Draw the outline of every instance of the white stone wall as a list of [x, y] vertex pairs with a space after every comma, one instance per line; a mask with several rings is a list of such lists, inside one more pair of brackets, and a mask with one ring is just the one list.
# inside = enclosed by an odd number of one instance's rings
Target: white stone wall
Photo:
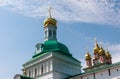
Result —
[[40, 63], [34, 66], [27, 68], [27, 75], [28, 77], [32, 77], [33, 78], [43, 74], [49, 72], [53, 70], [52, 64], [52, 60], [47, 60], [49, 61], [46, 61], [42, 63]]
[[53, 73], [51, 72], [49, 73], [45, 73], [47, 74], [41, 75], [39, 78], [39, 76], [34, 79], [53, 79]]
[[[120, 79], [120, 65], [116, 66], [114, 66], [108, 69], [111, 69], [109, 70], [107, 69], [98, 71], [97, 73], [97, 71], [92, 73], [85, 74], [81, 75], [71, 78], [71, 79]], [[95, 74], [95, 78], [94, 77]]]
[[71, 57], [66, 57], [68, 56], [62, 55], [63, 54], [56, 52], [58, 53], [51, 53], [53, 52], [49, 53], [45, 55], [44, 56], [39, 58], [35, 60], [30, 63], [27, 63], [27, 65], [25, 65], [25, 69], [27, 70], [27, 76], [32, 78], [39, 79], [63, 79], [67, 77], [81, 73], [81, 66], [79, 61]]
[[53, 71], [53, 79], [64, 79], [69, 76], [67, 75], [69, 74], [66, 74], [62, 73], [62, 74], [59, 72]]
[[82, 79], [94, 79], [93, 75], [89, 74], [84, 76], [83, 75]]
[[53, 64], [52, 60], [53, 62], [52, 58], [52, 54], [51, 53], [44, 55], [44, 56], [39, 58], [32, 62], [27, 64], [27, 65], [24, 66], [27, 72], [26, 75], [29, 77], [34, 78], [38, 78], [36, 77], [41, 76], [47, 73], [52, 71], [53, 69]]
[[112, 71], [111, 78], [112, 79], [120, 79], [120, 65], [119, 67], [111, 68], [111, 73]]
[[105, 70], [98, 72], [95, 73], [95, 78], [98, 79], [102, 79], [100, 78], [105, 79], [110, 79], [110, 77], [108, 69], [106, 70]]
[[63, 61], [64, 60], [55, 59], [53, 62], [53, 70], [57, 71], [58, 72], [64, 73], [70, 75], [75, 75], [80, 73], [80, 66], [77, 66], [71, 63], [66, 62], [65, 60]]

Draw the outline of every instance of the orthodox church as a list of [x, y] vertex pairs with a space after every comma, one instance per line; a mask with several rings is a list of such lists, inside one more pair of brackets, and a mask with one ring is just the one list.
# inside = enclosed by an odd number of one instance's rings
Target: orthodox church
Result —
[[108, 50], [106, 52], [102, 47], [101, 48], [96, 40], [95, 45], [95, 46], [93, 50], [94, 54], [94, 55], [93, 59], [88, 50], [85, 56], [86, 66], [87, 67], [83, 68], [84, 72], [81, 72], [81, 62], [72, 56], [72, 54], [70, 53], [68, 48], [63, 44], [57, 41], [57, 22], [53, 17], [52, 19], [51, 12], [49, 18], [47, 18], [44, 22], [44, 41], [41, 43], [36, 44], [36, 49], [34, 54], [30, 60], [23, 64], [23, 70], [22, 68], [23, 74], [16, 74], [14, 77], [14, 79], [120, 79], [120, 62], [119, 62], [112, 64], [112, 57]]

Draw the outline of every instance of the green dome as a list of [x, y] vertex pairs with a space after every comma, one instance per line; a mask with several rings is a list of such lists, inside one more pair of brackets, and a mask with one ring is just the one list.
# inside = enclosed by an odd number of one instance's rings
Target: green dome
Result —
[[43, 45], [44, 45], [43, 52], [47, 52], [56, 51], [60, 51], [64, 53], [68, 53], [69, 55], [69, 51], [67, 47], [63, 44], [56, 41], [45, 41]]
[[63, 44], [55, 40], [48, 40], [50, 41], [45, 41], [42, 45], [41, 49], [42, 49], [40, 53], [33, 56], [34, 57], [35, 57], [41, 54], [49, 52], [61, 52], [63, 54], [70, 56], [72, 56], [69, 52], [68, 48]]

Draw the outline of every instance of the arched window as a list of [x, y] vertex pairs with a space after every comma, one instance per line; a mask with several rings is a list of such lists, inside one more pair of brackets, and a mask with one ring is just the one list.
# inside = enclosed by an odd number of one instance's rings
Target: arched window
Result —
[[37, 69], [35, 67], [35, 78], [37, 75]]
[[56, 35], [56, 31], [53, 31], [53, 35], [55, 36]]
[[43, 74], [43, 65], [41, 65], [41, 74]]
[[108, 71], [109, 77], [111, 74], [111, 72], [109, 68]]
[[31, 71], [29, 69], [29, 77], [31, 77]]
[[53, 35], [52, 34], [52, 31], [50, 29], [49, 31], [49, 36]]

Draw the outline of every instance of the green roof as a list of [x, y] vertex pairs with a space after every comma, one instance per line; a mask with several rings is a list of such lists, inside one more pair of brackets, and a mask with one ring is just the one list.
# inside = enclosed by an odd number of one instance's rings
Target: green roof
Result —
[[40, 53], [34, 55], [33, 58], [44, 53], [51, 52], [60, 52], [70, 56], [72, 56], [69, 52], [68, 48], [63, 44], [55, 40], [48, 40], [50, 41], [46, 41], [42, 44], [42, 48], [40, 49], [42, 49]]
[[34, 79], [20, 74], [16, 74], [13, 79]]
[[32, 78], [20, 75], [21, 79], [32, 79]]
[[[55, 40], [50, 40], [52, 41], [48, 40], [50, 41], [45, 41], [42, 46], [41, 49], [42, 49], [40, 53], [36, 54], [35, 52], [35, 56], [34, 54], [31, 60], [30, 60], [24, 64], [23, 63], [23, 67], [24, 65], [29, 63], [47, 54], [52, 52], [57, 53], [59, 53], [68, 57], [73, 58], [68, 49], [65, 45]], [[76, 60], [75, 57], [74, 59]], [[77, 61], [78, 61], [78, 60], [77, 59]]]

